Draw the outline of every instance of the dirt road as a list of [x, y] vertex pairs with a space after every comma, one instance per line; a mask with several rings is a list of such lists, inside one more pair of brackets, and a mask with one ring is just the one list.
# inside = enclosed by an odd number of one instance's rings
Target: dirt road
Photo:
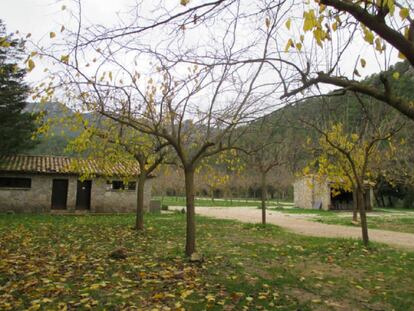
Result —
[[[350, 238], [361, 239], [361, 229], [357, 227], [353, 227], [337, 225], [324, 224], [316, 222], [304, 220], [294, 214], [285, 214], [281, 212], [273, 211], [268, 211], [267, 216], [268, 223], [279, 226], [295, 233], [311, 236], [321, 237], [344, 238]], [[261, 210], [253, 207], [196, 207], [196, 214], [223, 219], [231, 219], [249, 223], [261, 223]], [[377, 242], [384, 243], [389, 245], [414, 251], [414, 234], [389, 231], [374, 229], [369, 229], [369, 235], [371, 240]], [[182, 209], [182, 207], [169, 207], [172, 209]]]

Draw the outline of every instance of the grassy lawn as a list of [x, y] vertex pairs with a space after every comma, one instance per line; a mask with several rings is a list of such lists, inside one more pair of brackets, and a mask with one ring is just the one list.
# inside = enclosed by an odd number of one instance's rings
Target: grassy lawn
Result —
[[[369, 228], [387, 230], [401, 232], [414, 233], [414, 214], [411, 216], [372, 216], [368, 215], [368, 224]], [[345, 218], [343, 217], [320, 217], [313, 219], [316, 221], [329, 224], [337, 224], [351, 226], [360, 226], [357, 224], [352, 224], [352, 215], [348, 215], [350, 216]]]
[[[287, 233], [275, 226], [264, 227], [229, 221], [198, 217], [198, 249], [206, 256], [203, 264], [190, 264], [183, 256], [185, 225], [185, 215], [178, 214], [147, 215], [145, 233], [139, 234], [130, 229], [134, 219], [132, 215], [112, 216], [44, 216], [0, 215], [0, 310], [87, 310], [91, 309], [125, 310], [309, 310], [413, 310], [414, 300], [414, 253], [395, 250], [385, 246], [373, 244], [371, 250], [365, 250], [358, 241], [311, 238]], [[128, 258], [116, 260], [107, 256], [120, 246], [128, 251]]]
[[[200, 206], [209, 207], [213, 206], [218, 207], [246, 206], [252, 206], [257, 207], [261, 205], [260, 200], [254, 199], [217, 199], [213, 200], [209, 198], [196, 198], [195, 202], [196, 206]], [[163, 205], [174, 206], [185, 206], [186, 202], [185, 197], [173, 196], [166, 196], [162, 198], [160, 197], [156, 197], [153, 199], [161, 200]], [[272, 200], [267, 201], [268, 206], [292, 206], [294, 203]]]
[[[401, 232], [414, 233], [414, 210], [404, 209], [390, 209], [382, 208], [368, 213], [368, 224], [370, 228], [394, 231]], [[330, 211], [306, 209], [292, 208], [285, 209], [283, 208], [270, 208], [268, 209], [289, 214], [307, 215], [314, 216], [306, 219], [328, 224], [334, 224], [350, 226], [359, 226], [359, 224], [352, 223], [352, 211]]]
[[302, 214], [318, 216], [330, 217], [334, 217], [338, 215], [338, 212], [321, 210], [313, 209], [293, 208], [283, 208], [278, 207], [278, 208], [273, 207], [269, 207], [269, 210], [278, 211], [283, 213], [292, 214]]

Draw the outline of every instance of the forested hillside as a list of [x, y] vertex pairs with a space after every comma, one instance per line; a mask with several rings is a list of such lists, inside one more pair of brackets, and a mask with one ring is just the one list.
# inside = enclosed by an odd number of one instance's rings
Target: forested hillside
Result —
[[[25, 111], [38, 113], [40, 112], [44, 113], [43, 122], [50, 122], [51, 126], [47, 134], [39, 136], [39, 143], [32, 149], [27, 151], [26, 153], [32, 155], [73, 155], [73, 152], [65, 150], [69, 141], [76, 137], [79, 133], [79, 130], [70, 127], [66, 122], [74, 116], [74, 113], [71, 109], [60, 103], [54, 102], [43, 104], [31, 102], [27, 105]], [[85, 113], [81, 116], [85, 119], [92, 120], [93, 118], [91, 114]]]

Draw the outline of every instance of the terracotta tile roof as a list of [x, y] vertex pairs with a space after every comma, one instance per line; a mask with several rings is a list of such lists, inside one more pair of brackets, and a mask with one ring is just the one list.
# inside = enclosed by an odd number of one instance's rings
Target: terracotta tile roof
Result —
[[61, 156], [39, 156], [17, 155], [11, 156], [0, 156], [0, 172], [10, 172], [50, 174], [73, 174], [77, 175], [88, 174], [100, 176], [137, 176], [139, 173], [139, 167], [137, 163], [131, 162], [127, 164], [123, 163], [119, 163], [108, 165], [95, 160], [73, 158]]

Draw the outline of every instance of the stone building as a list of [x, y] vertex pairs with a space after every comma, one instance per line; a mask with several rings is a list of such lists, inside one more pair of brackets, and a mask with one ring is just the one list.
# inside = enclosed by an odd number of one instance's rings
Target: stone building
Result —
[[[92, 213], [123, 213], [136, 211], [136, 183], [133, 179], [127, 182], [122, 180], [127, 176], [138, 176], [139, 172], [138, 165], [134, 164], [129, 167], [119, 164], [103, 169], [93, 160], [81, 160], [72, 158], [56, 156], [17, 156], [0, 156], [0, 212], [18, 212], [47, 213], [55, 211], [66, 211], [70, 212], [83, 211], [88, 211]], [[151, 194], [151, 179], [148, 179], [145, 190], [144, 204], [148, 210]], [[95, 176], [81, 181], [79, 176], [83, 176], [87, 171], [89, 176]]]
[[[315, 176], [304, 176], [297, 179], [293, 184], [294, 190], [294, 205], [299, 208], [312, 209], [335, 210], [349, 210], [353, 209], [353, 203], [354, 197], [352, 192], [341, 190], [333, 196], [331, 184], [330, 184], [329, 180], [318, 178]], [[366, 206], [368, 210], [370, 210], [373, 202], [373, 193], [371, 188], [369, 194], [366, 198]]]

